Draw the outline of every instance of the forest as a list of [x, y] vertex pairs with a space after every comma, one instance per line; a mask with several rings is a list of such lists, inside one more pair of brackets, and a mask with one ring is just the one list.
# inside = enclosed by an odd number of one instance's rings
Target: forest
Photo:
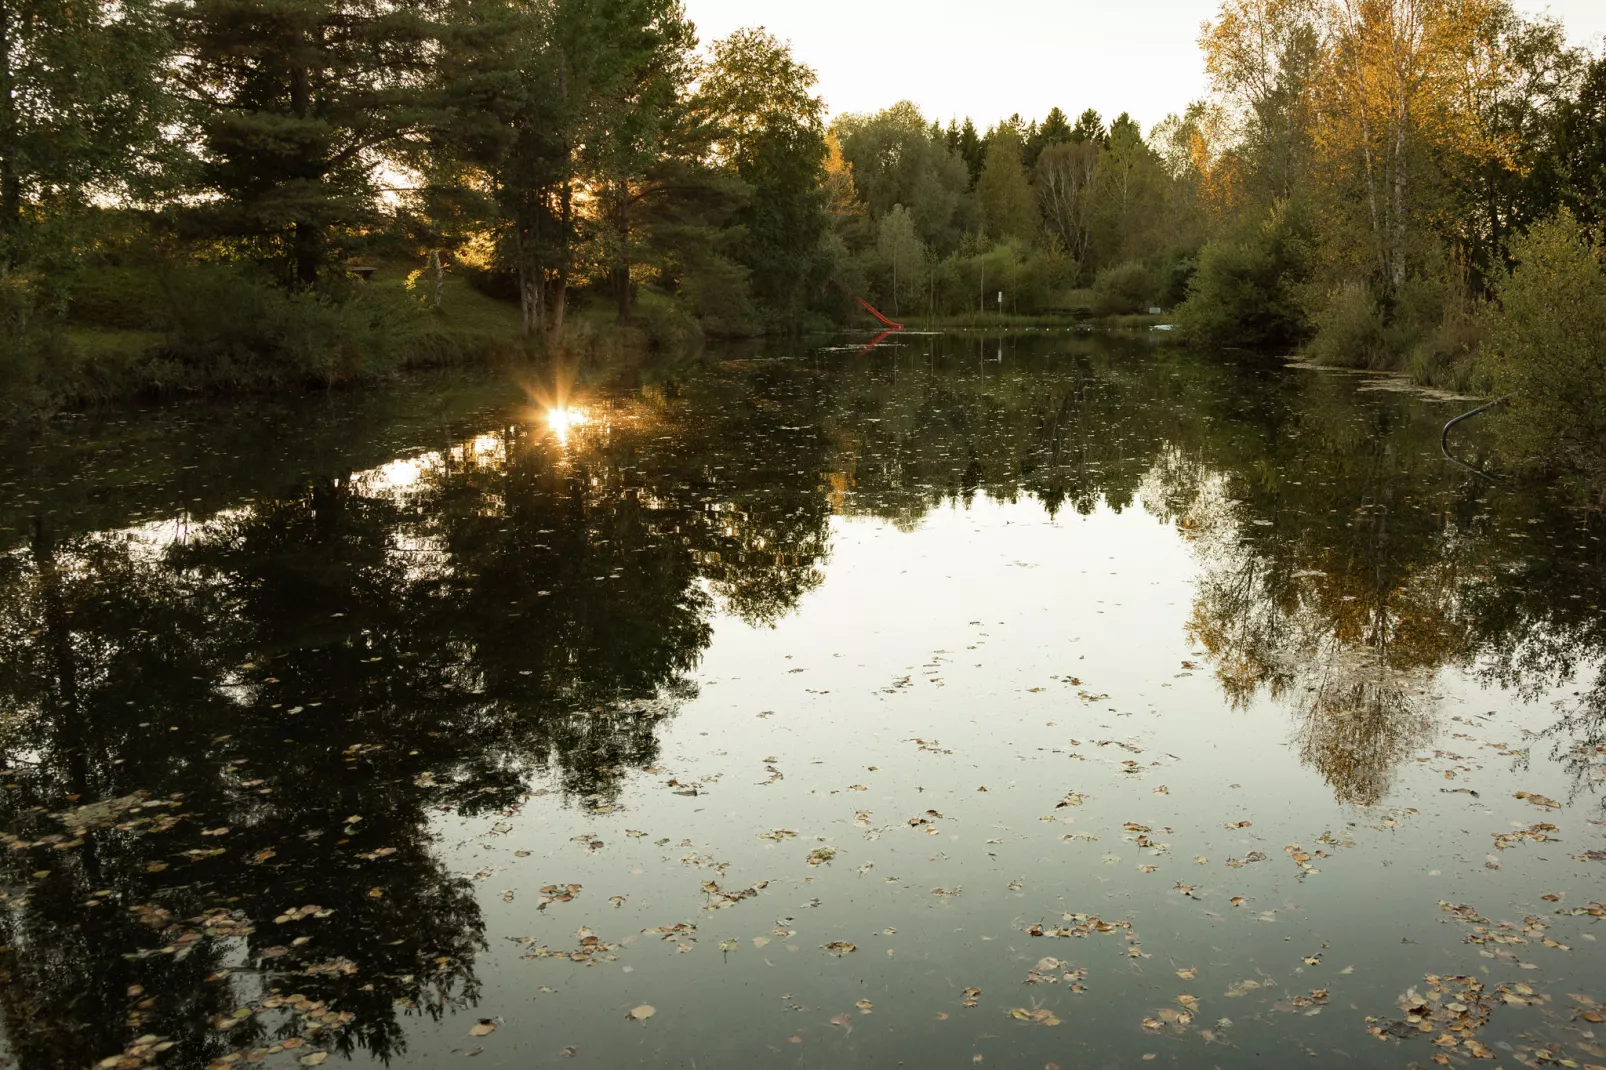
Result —
[[987, 123], [925, 115], [908, 101], [872, 114], [830, 114], [806, 59], [759, 27], [704, 44], [675, 0], [0, 0], [0, 418], [16, 418], [110, 396], [355, 382], [411, 366], [563, 348], [696, 345], [701, 339], [821, 330], [862, 321], [859, 296], [912, 324], [1002, 326], [1087, 319], [1145, 325], [1159, 312], [1192, 344], [1405, 373], [1420, 383], [1512, 399], [1507, 442], [1524, 459], [1599, 472], [1606, 406], [1577, 402], [1606, 392], [1606, 285], [1598, 230], [1606, 216], [1606, 53], [1573, 46], [1559, 21], [1519, 14], [1506, 0], [1225, 0], [1198, 37], [1212, 92], [1144, 129], [1138, 118], [1072, 109]]

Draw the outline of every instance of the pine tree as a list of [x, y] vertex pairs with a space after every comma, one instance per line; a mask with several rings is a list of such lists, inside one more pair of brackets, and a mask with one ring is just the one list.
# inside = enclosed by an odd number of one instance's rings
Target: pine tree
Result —
[[1071, 127], [1065, 113], [1057, 106], [1052, 108], [1041, 124], [1034, 124], [1026, 141], [1025, 154], [1025, 164], [1029, 170], [1035, 167], [1040, 156], [1047, 149], [1055, 145], [1069, 142], [1071, 134]]
[[1069, 142], [1076, 143], [1091, 142], [1101, 145], [1105, 143], [1107, 136], [1101, 116], [1096, 110], [1089, 108], [1082, 113], [1070, 133]]
[[331, 231], [364, 219], [373, 208], [375, 174], [383, 154], [423, 128], [427, 101], [422, 85], [439, 27], [432, 17], [439, 0], [187, 0], [176, 12], [188, 61], [179, 71], [202, 142], [201, 189], [221, 198], [194, 213], [220, 234], [248, 241], [263, 258], [278, 265], [286, 281], [304, 287], [317, 283], [331, 254]]
[[985, 148], [972, 120], [968, 116], [960, 129], [956, 151], [959, 158], [964, 162], [970, 177], [970, 184], [974, 186], [981, 174], [985, 161]]

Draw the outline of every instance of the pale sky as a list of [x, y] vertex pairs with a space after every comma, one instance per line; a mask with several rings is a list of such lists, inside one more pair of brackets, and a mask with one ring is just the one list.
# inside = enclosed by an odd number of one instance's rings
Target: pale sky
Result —
[[[773, 0], [683, 0], [705, 43], [743, 26], [760, 25], [793, 44], [795, 55], [820, 73], [819, 89], [833, 113], [874, 111], [902, 99], [913, 99], [931, 119], [971, 115], [982, 128], [1017, 111], [1026, 119], [1039, 118], [1057, 104], [1073, 117], [1086, 107], [1096, 108], [1107, 118], [1127, 110], [1147, 128], [1205, 93], [1205, 82], [1196, 42], [1200, 24], [1216, 11], [1217, 0]], [[1606, 31], [1606, 0], [1516, 0], [1517, 8], [1532, 13], [1549, 12], [1563, 20], [1574, 43], [1590, 45], [1597, 54]]]

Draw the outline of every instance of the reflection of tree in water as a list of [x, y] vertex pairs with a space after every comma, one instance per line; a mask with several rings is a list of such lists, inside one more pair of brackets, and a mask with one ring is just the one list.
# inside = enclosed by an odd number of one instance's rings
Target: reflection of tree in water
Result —
[[1345, 381], [1230, 366], [1137, 347], [1113, 359], [1111, 346], [1085, 340], [1024, 346], [1009, 366], [981, 363], [939, 339], [919, 358], [904, 356], [838, 377], [830, 434], [838, 458], [839, 510], [872, 512], [912, 529], [930, 508], [984, 494], [1002, 502], [1033, 495], [1050, 511], [1124, 510], [1137, 500], [1192, 541], [1203, 567], [1190, 632], [1208, 652], [1228, 701], [1241, 706], [1263, 693], [1294, 712], [1299, 753], [1346, 801], [1368, 805], [1386, 794], [1398, 764], [1431, 739], [1437, 715], [1431, 687], [1440, 668], [1475, 664], [1491, 683], [1549, 688], [1606, 651], [1599, 585], [1599, 539], [1584, 547], [1585, 535], [1524, 559], [1509, 533], [1564, 531], [1579, 522], [1551, 509], [1529, 488], [1500, 493], [1451, 471], [1437, 458], [1436, 420], [1414, 399], [1382, 394], [1359, 399]]
[[[909, 527], [938, 505], [1033, 496], [1055, 515], [1143, 507], [1193, 540], [1203, 567], [1192, 626], [1234, 703], [1266, 693], [1296, 710], [1299, 753], [1349, 802], [1380, 799], [1400, 759], [1431, 737], [1435, 672], [1474, 663], [1489, 682], [1553, 687], [1606, 649], [1598, 537], [1523, 491], [1495, 493], [1435, 466], [1432, 420], [1402, 420], [1412, 402], [1387, 397], [1357, 404], [1345, 387], [1166, 353], [1057, 339], [984, 365], [960, 349], [822, 369], [778, 362], [726, 362], [594, 408], [594, 421], [562, 442], [526, 418], [477, 417], [406, 453], [370, 444], [363, 463], [341, 467], [327, 427], [306, 464], [280, 457], [267, 484], [204, 491], [210, 514], [190, 522], [184, 542], [94, 515], [91, 534], [42, 525], [0, 558], [0, 822], [14, 846], [4, 857], [0, 1006], [12, 1046], [25, 1067], [87, 1066], [148, 1033], [174, 1041], [162, 1064], [187, 1068], [291, 1038], [387, 1058], [402, 1051], [406, 1014], [445, 1014], [474, 1002], [482, 924], [472, 881], [445, 871], [430, 849], [432, 813], [515, 813], [540, 769], [581, 806], [608, 803], [627, 769], [655, 761], [658, 725], [687, 694], [716, 608], [770, 625], [820, 582], [832, 511], [870, 513]], [[1606, 694], [1597, 686], [1556, 725], [1587, 772], [1606, 723]], [[123, 486], [131, 516], [156, 508]], [[286, 470], [339, 474], [289, 481]]]
[[1320, 773], [1341, 801], [1370, 806], [1387, 794], [1396, 766], [1433, 737], [1432, 685], [1437, 671], [1464, 658], [1468, 636], [1458, 597], [1466, 548], [1455, 526], [1405, 500], [1420, 491], [1424, 475], [1408, 462], [1418, 454], [1401, 443], [1387, 410], [1365, 412], [1328, 410], [1315, 390], [1279, 436], [1286, 444], [1248, 472], [1225, 472], [1198, 495], [1179, 522], [1192, 540], [1202, 567], [1189, 633], [1210, 655], [1229, 702], [1241, 707], [1263, 691], [1295, 712], [1300, 758]]
[[[244, 502], [192, 526], [185, 542], [156, 540], [149, 531], [57, 537], [42, 520], [37, 537], [0, 559], [1, 824], [9, 843], [0, 934], [7, 1036], [24, 1067], [86, 1066], [126, 1048], [128, 1065], [204, 1066], [223, 1055], [299, 1043], [388, 1059], [405, 1048], [404, 1018], [473, 1004], [483, 925], [471, 881], [445, 871], [430, 848], [432, 811], [515, 813], [535, 768], [551, 768], [564, 790], [594, 804], [610, 798], [624, 770], [655, 759], [657, 722], [671, 713], [710, 634], [711, 593], [751, 620], [774, 620], [817, 579], [826, 537], [816, 434], [759, 407], [765, 387], [744, 384], [711, 413], [616, 411], [594, 432], [564, 448], [522, 425], [460, 438], [420, 458], [349, 477], [315, 479], [289, 495]], [[808, 478], [797, 491], [767, 485], [757, 454]], [[147, 1033], [175, 1046], [161, 1053], [133, 1041]]]

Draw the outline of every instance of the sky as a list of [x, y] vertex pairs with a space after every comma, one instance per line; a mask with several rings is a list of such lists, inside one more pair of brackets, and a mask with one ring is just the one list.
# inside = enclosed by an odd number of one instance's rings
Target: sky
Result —
[[[930, 118], [972, 117], [983, 127], [1017, 112], [1027, 119], [1038, 118], [1057, 105], [1073, 117], [1090, 106], [1109, 118], [1126, 110], [1147, 128], [1205, 93], [1205, 81], [1197, 43], [1200, 24], [1213, 15], [1218, 0], [801, 0], [683, 0], [705, 43], [744, 26], [759, 25], [792, 43], [796, 56], [819, 72], [819, 89], [832, 113], [875, 111], [904, 98], [915, 101]], [[1575, 44], [1591, 44], [1597, 54], [1606, 31], [1606, 0], [1514, 0], [1519, 10], [1561, 17]]]

